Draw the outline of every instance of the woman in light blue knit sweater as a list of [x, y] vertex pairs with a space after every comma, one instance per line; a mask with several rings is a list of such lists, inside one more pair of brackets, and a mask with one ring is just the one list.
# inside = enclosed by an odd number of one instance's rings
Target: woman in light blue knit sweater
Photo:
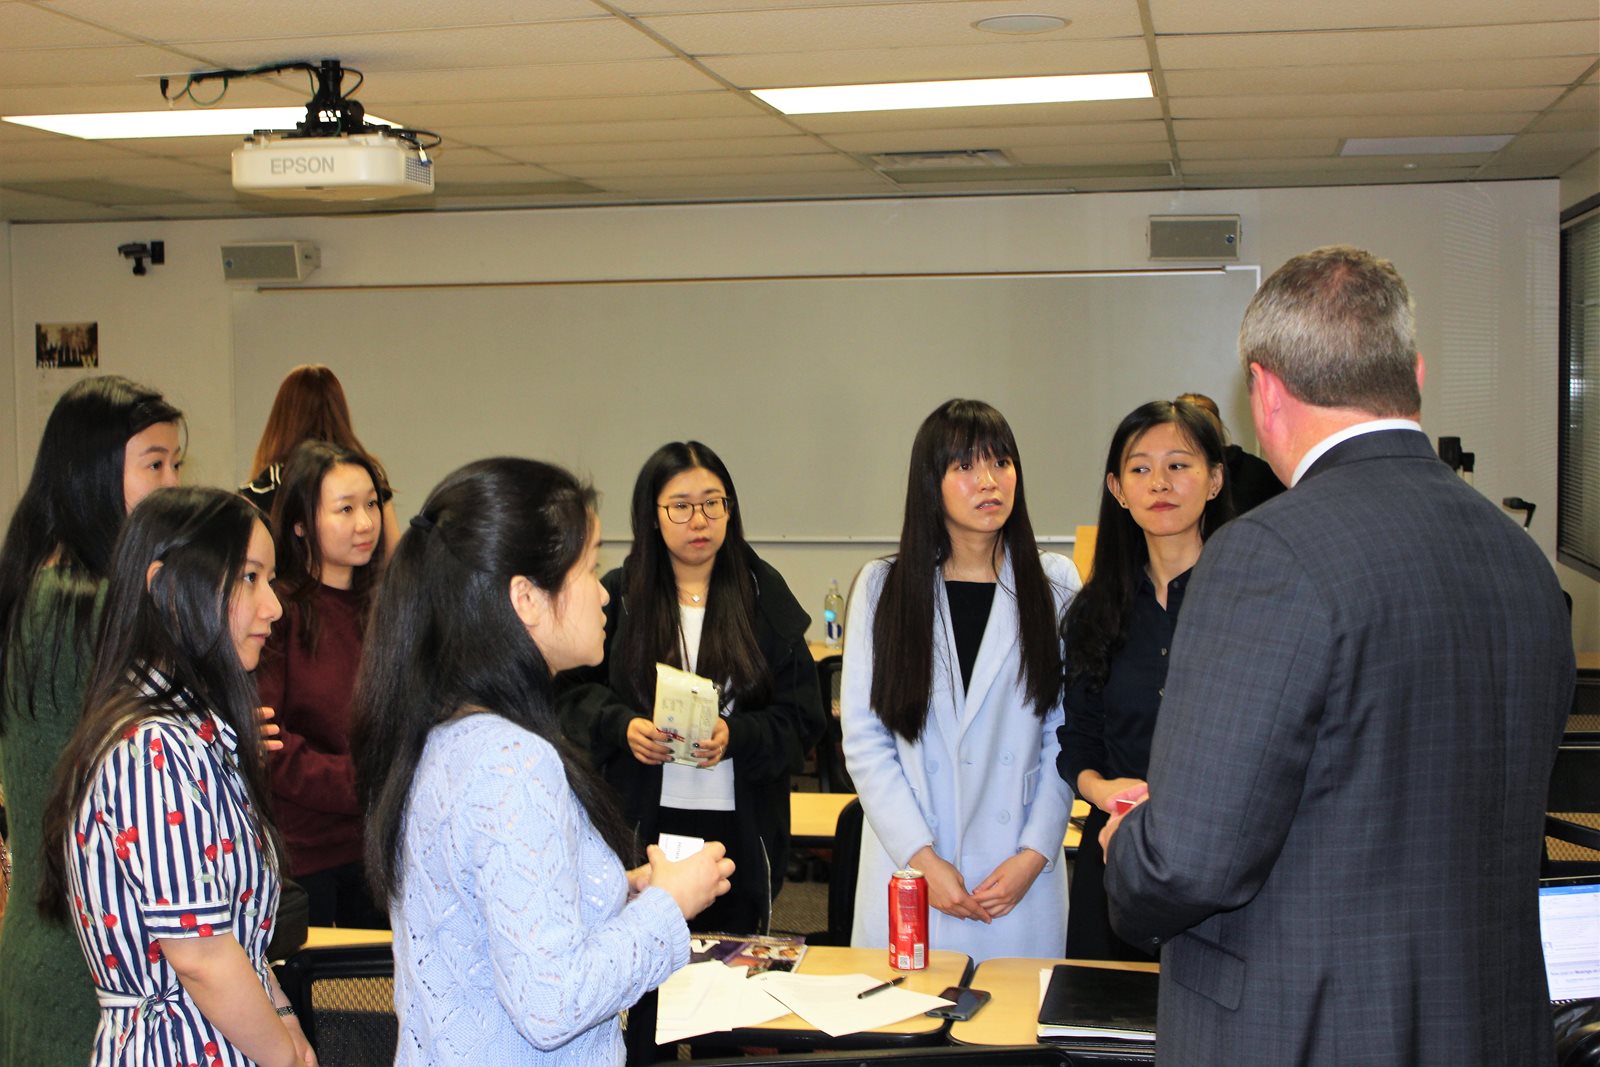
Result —
[[367, 867], [375, 895], [389, 900], [395, 933], [395, 1003], [401, 1026], [396, 1064], [622, 1064], [624, 1056], [618, 1014], [688, 961], [688, 920], [728, 889], [732, 865], [715, 842], [682, 863], [669, 862], [652, 846], [647, 866], [625, 870], [635, 848], [601, 783], [561, 741], [552, 698], [552, 672], [601, 661], [605, 594], [595, 575], [599, 533], [593, 492], [563, 470], [530, 460], [493, 459], [460, 468], [435, 488], [399, 543], [370, 622], [355, 703], [358, 785], [368, 812]]

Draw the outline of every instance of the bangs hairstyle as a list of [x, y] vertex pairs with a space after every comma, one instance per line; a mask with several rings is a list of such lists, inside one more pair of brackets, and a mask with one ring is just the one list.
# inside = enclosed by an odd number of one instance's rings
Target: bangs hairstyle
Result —
[[654, 701], [657, 661], [686, 669], [676, 576], [660, 527], [666, 520], [657, 502], [669, 481], [688, 470], [703, 469], [721, 481], [728, 501], [724, 541], [713, 562], [700, 644], [696, 657], [697, 673], [716, 681], [733, 701], [759, 707], [771, 697], [772, 677], [756, 636], [756, 586], [751, 567], [751, 551], [744, 537], [737, 492], [727, 467], [716, 453], [698, 440], [665, 444], [648, 458], [635, 481], [631, 505], [632, 545], [624, 564], [624, 609], [633, 619], [629, 646], [622, 652], [625, 678], [637, 707], [649, 707]]
[[1018, 678], [1035, 713], [1043, 718], [1058, 701], [1061, 687], [1061, 663], [1054, 598], [1042, 566], [1026, 505], [1023, 468], [1015, 438], [1002, 413], [983, 401], [955, 399], [944, 403], [923, 421], [912, 446], [899, 551], [891, 562], [875, 615], [871, 705], [885, 725], [908, 741], [916, 741], [925, 726], [932, 686], [937, 617], [947, 609], [942, 597], [935, 596], [939, 569], [950, 557], [952, 549], [943, 500], [943, 481], [952, 463], [980, 458], [1010, 458], [1017, 476], [1011, 515], [994, 540], [992, 559], [998, 574], [1003, 556], [1011, 560], [1021, 648]]
[[[321, 633], [314, 594], [321, 583], [322, 551], [318, 529], [323, 481], [339, 465], [351, 465], [367, 472], [379, 505], [374, 532], [375, 548], [371, 560], [353, 570], [351, 592], [356, 596], [363, 622], [382, 567], [383, 519], [381, 474], [375, 462], [361, 453], [324, 441], [307, 441], [294, 448], [284, 468], [280, 487], [275, 496], [271, 525], [278, 551], [278, 588], [284, 600], [297, 606], [302, 623], [300, 642], [306, 654], [315, 655]], [[296, 524], [305, 530], [304, 537], [295, 533]]]
[[368, 879], [376, 900], [391, 900], [401, 887], [400, 843], [414, 777], [430, 731], [461, 713], [494, 713], [546, 740], [560, 755], [567, 781], [598, 832], [626, 865], [633, 866], [638, 850], [602, 783], [560, 733], [550, 668], [512, 606], [509, 590], [513, 577], [525, 576], [545, 593], [558, 598], [571, 571], [579, 565], [596, 523], [594, 491], [561, 468], [528, 459], [500, 458], [478, 461], [451, 473], [432, 491], [400, 541], [374, 601], [353, 701], [357, 790], [367, 817], [364, 849]]
[[[56, 767], [44, 828], [46, 870], [38, 903], [47, 914], [64, 919], [67, 892], [63, 850], [48, 843], [62, 842], [102, 757], [130, 724], [145, 718], [180, 718], [190, 713], [173, 709], [177, 698], [202, 715], [208, 710], [238, 735], [237, 759], [260, 834], [270, 841], [274, 856], [281, 854], [271, 823], [264, 754], [256, 727], [256, 685], [239, 660], [230, 625], [230, 603], [244, 575], [249, 539], [261, 516], [252, 503], [221, 489], [169, 488], [152, 492], [131, 514], [116, 548], [83, 715]], [[153, 667], [167, 679], [152, 696], [139, 691]]]
[[[355, 434], [344, 390], [338, 378], [328, 366], [307, 364], [296, 367], [288, 373], [280, 384], [252, 461], [252, 472], [259, 472], [286, 461], [293, 449], [304, 440], [327, 441], [363, 455], [370, 455]], [[388, 486], [381, 466], [372, 461], [377, 474], [380, 493]]]
[[1181, 399], [1174, 402], [1159, 400], [1141, 405], [1123, 419], [1114, 432], [1107, 452], [1101, 486], [1098, 533], [1090, 578], [1070, 604], [1063, 626], [1068, 683], [1084, 678], [1095, 692], [1105, 687], [1112, 659], [1126, 643], [1135, 598], [1149, 561], [1148, 544], [1130, 510], [1121, 506], [1107, 484], [1105, 474], [1120, 477], [1127, 455], [1146, 432], [1165, 423], [1176, 426], [1190, 448], [1203, 457], [1208, 469], [1222, 472], [1222, 490], [1204, 506], [1200, 524], [1201, 539], [1206, 539], [1235, 515], [1226, 473], [1221, 423], [1201, 405]]
[[[127, 444], [134, 436], [155, 425], [172, 422], [183, 432], [183, 414], [158, 392], [116, 375], [86, 378], [73, 384], [58, 400], [45, 425], [30, 480], [16, 506], [0, 554], [0, 679], [9, 685], [18, 677], [28, 715], [35, 715], [34, 696], [38, 679], [48, 678], [53, 686], [74, 672], [61, 670], [61, 656], [69, 652], [86, 661], [92, 644], [91, 622], [100, 582], [107, 576], [116, 539], [125, 519], [124, 468]], [[18, 638], [38, 573], [51, 557], [67, 588], [40, 638], [24, 651]], [[5, 702], [0, 702], [0, 735], [5, 731]]]

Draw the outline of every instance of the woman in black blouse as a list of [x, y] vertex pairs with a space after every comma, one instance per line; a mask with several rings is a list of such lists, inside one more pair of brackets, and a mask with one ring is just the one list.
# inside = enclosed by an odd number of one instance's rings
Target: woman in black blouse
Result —
[[1067, 688], [1058, 769], [1067, 782], [1091, 806], [1071, 883], [1066, 953], [1069, 958], [1114, 959], [1149, 958], [1116, 937], [1110, 926], [1103, 886], [1103, 859], [1098, 840], [1115, 796], [1144, 784], [1171, 643], [1186, 584], [1206, 538], [1233, 514], [1224, 482], [1223, 443], [1215, 426], [1202, 409], [1186, 402], [1152, 401], [1131, 412], [1116, 429], [1107, 457], [1092, 575], [1070, 607], [1064, 625]]

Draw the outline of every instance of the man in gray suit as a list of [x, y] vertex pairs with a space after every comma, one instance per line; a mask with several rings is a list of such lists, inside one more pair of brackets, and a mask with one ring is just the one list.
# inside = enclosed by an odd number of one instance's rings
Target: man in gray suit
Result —
[[1297, 256], [1269, 278], [1248, 307], [1239, 340], [1261, 449], [1290, 490], [1229, 524], [1208, 542], [1187, 593], [1152, 749], [1148, 800], [1108, 826], [1105, 882], [1115, 928], [1127, 939], [1161, 944], [1159, 1060], [1175, 1064], [1549, 1065], [1553, 1038], [1539, 942], [1536, 896], [1545, 790], [1575, 681], [1565, 605], [1550, 565], [1529, 537], [1438, 460], [1418, 424], [1423, 363], [1416, 352], [1409, 294], [1392, 264], [1342, 246]]

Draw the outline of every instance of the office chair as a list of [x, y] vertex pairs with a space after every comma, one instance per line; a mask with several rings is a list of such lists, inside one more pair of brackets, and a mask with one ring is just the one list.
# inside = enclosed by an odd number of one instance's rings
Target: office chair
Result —
[[1551, 775], [1546, 806], [1544, 876], [1600, 874], [1600, 745], [1581, 745], [1563, 744], [1559, 749]]
[[343, 1067], [387, 1067], [393, 1063], [399, 1034], [393, 1001], [393, 958], [390, 944], [304, 949], [276, 967], [277, 977], [321, 1063]]
[[816, 763], [819, 792], [854, 792], [854, 787], [844, 763], [842, 752], [842, 734], [840, 720], [834, 710], [838, 697], [838, 689], [842, 671], [842, 656], [828, 656], [816, 664], [826, 725], [823, 736], [816, 746]]

